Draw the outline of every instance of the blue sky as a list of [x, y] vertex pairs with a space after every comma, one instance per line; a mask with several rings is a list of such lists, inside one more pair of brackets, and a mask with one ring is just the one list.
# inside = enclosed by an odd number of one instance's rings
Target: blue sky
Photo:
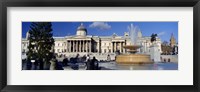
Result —
[[[57, 22], [52, 22], [53, 34], [55, 36], [62, 37], [60, 36], [74, 35], [76, 34], [76, 30], [78, 26], [80, 26], [81, 23], [87, 28], [88, 35], [108, 36], [109, 36], [115, 33], [120, 36], [124, 35], [124, 32], [128, 32], [128, 26], [130, 26], [132, 24], [140, 29], [144, 37], [145, 36], [151, 36], [152, 33], [154, 33], [158, 34], [159, 38], [161, 38], [162, 41], [169, 41], [170, 38], [172, 33], [173, 33], [176, 40], [178, 41], [178, 22]], [[26, 34], [26, 33], [30, 28], [31, 22], [22, 22], [22, 37], [25, 38]]]

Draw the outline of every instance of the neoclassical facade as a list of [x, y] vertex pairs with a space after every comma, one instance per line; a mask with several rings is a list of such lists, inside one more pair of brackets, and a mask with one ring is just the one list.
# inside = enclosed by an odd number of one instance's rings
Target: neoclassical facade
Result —
[[[87, 30], [82, 23], [77, 29], [76, 31], [76, 35], [67, 36], [63, 37], [54, 37], [55, 43], [54, 48], [54, 52], [58, 54], [58, 55], [73, 56], [77, 54], [77, 53], [81, 55], [92, 54], [106, 54], [110, 53], [111, 54], [115, 54], [116, 52], [123, 53], [127, 53], [127, 52], [123, 47], [123, 46], [128, 45], [132, 45], [130, 37], [129, 32], [125, 32], [123, 36], [118, 36], [117, 34], [113, 33], [113, 35], [109, 36], [98, 36], [88, 35]], [[138, 49], [138, 53], [149, 54], [150, 54], [150, 46], [152, 45], [151, 40], [150, 42], [151, 37], [143, 37], [141, 31], [139, 31], [137, 35], [137, 45], [140, 45], [141, 47], [142, 48]], [[22, 52], [24, 52], [28, 51], [27, 46], [28, 48], [28, 42], [27, 38], [28, 38], [28, 33], [27, 32], [27, 37], [25, 38], [22, 39]], [[159, 51], [162, 52], [161, 47], [161, 40], [158, 38], [157, 37], [156, 43], [157, 43], [159, 47]]]

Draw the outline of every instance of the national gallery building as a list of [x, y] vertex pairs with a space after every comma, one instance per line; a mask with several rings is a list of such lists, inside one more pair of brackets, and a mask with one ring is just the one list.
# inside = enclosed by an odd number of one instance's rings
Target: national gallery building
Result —
[[[105, 54], [115, 54], [116, 52], [121, 53], [127, 53], [127, 52], [123, 47], [123, 46], [128, 45], [132, 45], [131, 40], [129, 33], [130, 32], [125, 32], [123, 36], [118, 36], [117, 34], [113, 33], [113, 35], [109, 36], [97, 36], [89, 35], [87, 34], [87, 30], [82, 23], [77, 29], [76, 31], [76, 35], [67, 36], [63, 37], [53, 37], [55, 41], [55, 43], [54, 50], [56, 54], [61, 55], [70, 56], [74, 56], [77, 54], [83, 55], [92, 54], [100, 54], [98, 55]], [[150, 54], [150, 47], [152, 44], [150, 40], [151, 40], [151, 37], [143, 37], [141, 32], [140, 30], [137, 34], [137, 45], [140, 45], [141, 47], [142, 48], [138, 49], [138, 53], [149, 54]], [[27, 46], [28, 48], [28, 43], [29, 41], [27, 39], [29, 34], [27, 32], [26, 38], [22, 38], [22, 53], [26, 52], [28, 51]], [[159, 47], [158, 51], [162, 52], [161, 47], [161, 41], [158, 37], [156, 40], [156, 42]]]

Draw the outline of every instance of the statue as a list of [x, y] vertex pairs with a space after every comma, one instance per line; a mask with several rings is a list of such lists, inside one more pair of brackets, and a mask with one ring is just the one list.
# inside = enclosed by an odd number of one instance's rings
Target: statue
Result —
[[154, 32], [151, 36], [151, 42], [157, 41], [156, 40], [157, 34], [154, 34]]

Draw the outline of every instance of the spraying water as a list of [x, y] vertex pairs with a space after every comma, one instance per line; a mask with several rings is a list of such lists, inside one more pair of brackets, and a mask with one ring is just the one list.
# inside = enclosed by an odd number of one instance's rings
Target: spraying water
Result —
[[134, 45], [136, 45], [137, 44], [138, 32], [140, 30], [136, 25], [135, 27], [132, 23], [129, 27], [128, 25], [128, 29], [130, 33], [131, 44]]

